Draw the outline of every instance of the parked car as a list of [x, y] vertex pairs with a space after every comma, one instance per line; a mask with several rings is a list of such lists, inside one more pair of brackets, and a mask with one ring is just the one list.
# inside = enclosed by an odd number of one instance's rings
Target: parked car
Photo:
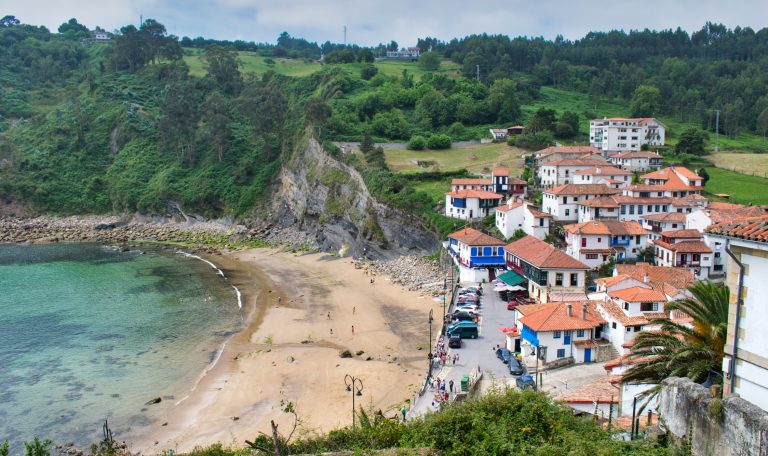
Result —
[[507, 305], [507, 310], [515, 310], [515, 308], [520, 304], [515, 301], [510, 301]]
[[515, 376], [524, 374], [525, 370], [520, 362], [514, 354], [511, 354], [510, 359], [508, 364], [510, 372], [510, 374], [515, 375]]
[[479, 335], [478, 328], [476, 324], [470, 322], [462, 321], [448, 326], [448, 330], [447, 332], [449, 337], [458, 336], [463, 339], [469, 338], [476, 339]]
[[473, 301], [480, 302], [480, 300], [479, 296], [475, 295], [460, 295], [457, 297], [457, 301]]
[[476, 323], [479, 317], [475, 314], [471, 314], [467, 312], [457, 312], [459, 313], [454, 313], [452, 316], [452, 320], [457, 321], [470, 321]]
[[529, 389], [534, 391], [537, 389], [535, 381], [531, 375], [522, 375], [516, 379], [516, 385], [520, 390], [524, 390]]
[[456, 300], [457, 305], [458, 304], [464, 304], [481, 305], [480, 300], [476, 299], [462, 299], [460, 298]]
[[460, 292], [462, 291], [473, 292], [481, 295], [483, 292], [482, 288], [480, 287], [470, 286], [472, 287], [465, 287], [460, 290]]
[[456, 334], [449, 337], [448, 346], [451, 348], [461, 348], [462, 346], [462, 339], [460, 335]]
[[496, 350], [496, 356], [500, 359], [506, 364], [510, 362], [511, 357], [511, 353], [508, 349], [504, 348], [500, 348]]
[[462, 306], [457, 306], [456, 309], [457, 310], [464, 312], [472, 312], [478, 314], [480, 309], [476, 306], [468, 305], [460, 305]]

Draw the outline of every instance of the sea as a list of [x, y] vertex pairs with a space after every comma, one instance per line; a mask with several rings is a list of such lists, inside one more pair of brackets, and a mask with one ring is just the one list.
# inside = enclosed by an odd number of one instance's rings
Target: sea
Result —
[[[124, 435], [139, 435], [168, 409], [186, 398], [204, 373], [217, 359], [228, 339], [242, 328], [244, 323], [240, 293], [215, 264], [182, 252], [155, 250], [123, 250], [96, 244], [56, 244], [52, 245], [0, 245], [0, 444], [7, 439], [11, 446], [11, 454], [23, 453], [23, 444], [37, 437], [61, 444], [72, 443], [84, 449], [102, 439], [105, 420], [117, 439]], [[150, 405], [146, 403], [159, 397], [161, 402]]]

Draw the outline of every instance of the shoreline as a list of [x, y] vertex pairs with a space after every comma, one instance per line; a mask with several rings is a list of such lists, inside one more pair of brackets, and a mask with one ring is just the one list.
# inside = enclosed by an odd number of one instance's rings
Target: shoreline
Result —
[[[319, 253], [297, 255], [273, 249], [260, 248], [203, 255], [203, 260], [212, 262], [225, 273], [231, 284], [242, 290], [246, 314], [244, 328], [224, 343], [218, 360], [205, 370], [188, 395], [152, 421], [151, 427], [119, 438], [128, 441], [131, 451], [146, 454], [157, 454], [169, 449], [182, 452], [213, 443], [241, 447], [260, 432], [269, 432], [269, 420], [273, 419], [288, 433], [293, 424], [281, 410], [281, 402], [293, 402], [303, 423], [301, 433], [323, 432], [351, 424], [350, 394], [344, 391], [343, 377], [347, 373], [365, 378], [365, 391], [358, 405], [382, 411], [391, 417], [420, 385], [426, 366], [427, 326], [415, 324], [425, 320], [430, 307], [440, 305], [428, 296], [421, 296], [378, 275], [372, 285], [362, 269], [355, 269], [350, 258], [335, 258]], [[340, 350], [350, 350], [353, 358], [339, 358]], [[346, 328], [358, 324], [355, 336]], [[337, 327], [333, 336], [323, 327]], [[360, 310], [351, 316], [351, 307]]]

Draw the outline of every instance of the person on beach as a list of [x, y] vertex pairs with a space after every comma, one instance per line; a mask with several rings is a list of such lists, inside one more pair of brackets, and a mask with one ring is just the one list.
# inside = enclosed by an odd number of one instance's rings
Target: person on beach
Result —
[[355, 315], [356, 309], [355, 305], [354, 307], [353, 305], [352, 314]]
[[404, 404], [401, 409], [401, 411], [403, 422], [406, 422], [406, 418], [407, 410]]
[[355, 333], [355, 329], [354, 325], [352, 325], [351, 330], [352, 331], [352, 335], [356, 334]]
[[333, 330], [331, 327], [330, 331], [330, 335], [333, 336]]
[[331, 316], [330, 312], [328, 312], [327, 317], [328, 320], [331, 320]]

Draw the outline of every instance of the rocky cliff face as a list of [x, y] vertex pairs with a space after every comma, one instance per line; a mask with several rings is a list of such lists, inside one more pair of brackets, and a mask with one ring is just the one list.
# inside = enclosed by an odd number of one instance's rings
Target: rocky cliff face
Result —
[[291, 158], [284, 164], [279, 176], [280, 186], [274, 197], [272, 218], [277, 226], [298, 228], [312, 235], [323, 250], [336, 251], [346, 246], [349, 253], [356, 257], [364, 255], [374, 259], [385, 259], [404, 254], [428, 254], [435, 251], [439, 245], [437, 237], [426, 229], [416, 217], [377, 202], [368, 190], [361, 175], [352, 167], [334, 158], [315, 139], [310, 139], [295, 151]]

